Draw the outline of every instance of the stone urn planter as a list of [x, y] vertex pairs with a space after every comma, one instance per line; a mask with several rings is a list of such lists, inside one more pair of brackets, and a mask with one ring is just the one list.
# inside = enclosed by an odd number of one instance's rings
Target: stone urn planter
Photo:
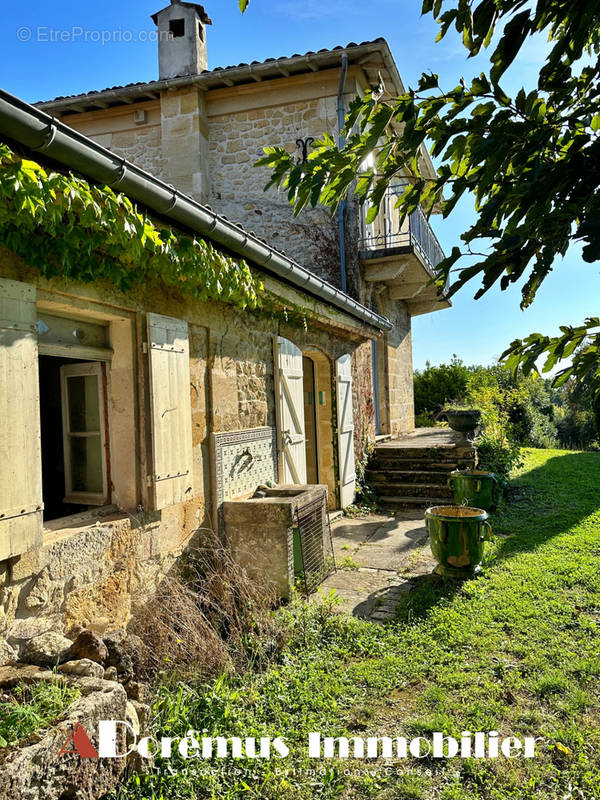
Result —
[[450, 408], [443, 411], [450, 428], [462, 435], [461, 440], [457, 443], [461, 446], [471, 446], [474, 440], [481, 421], [481, 412], [476, 409], [458, 409]]
[[499, 498], [500, 486], [496, 477], [493, 473], [482, 470], [455, 470], [451, 472], [448, 481], [448, 486], [453, 492], [455, 504], [479, 508], [488, 511], [496, 506]]
[[437, 506], [427, 510], [425, 514], [426, 525], [429, 533], [431, 550], [438, 563], [435, 573], [445, 576], [462, 579], [470, 578], [479, 571], [484, 552], [484, 543], [492, 539], [492, 531], [487, 512], [483, 509], [463, 506]]

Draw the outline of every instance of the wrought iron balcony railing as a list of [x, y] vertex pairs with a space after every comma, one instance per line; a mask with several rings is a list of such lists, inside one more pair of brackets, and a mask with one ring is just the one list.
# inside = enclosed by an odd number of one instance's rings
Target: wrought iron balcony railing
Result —
[[378, 216], [373, 222], [367, 225], [363, 214], [362, 228], [363, 234], [359, 244], [360, 249], [363, 254], [373, 256], [381, 251], [403, 248], [411, 248], [418, 252], [422, 260], [432, 272], [445, 257], [443, 250], [428, 221], [423, 211], [420, 207], [407, 218], [401, 227], [399, 210], [394, 207], [401, 189], [390, 187], [382, 201]]

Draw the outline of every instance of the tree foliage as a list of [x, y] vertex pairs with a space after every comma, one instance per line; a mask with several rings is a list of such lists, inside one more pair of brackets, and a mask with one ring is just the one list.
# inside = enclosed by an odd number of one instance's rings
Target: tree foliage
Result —
[[[345, 125], [342, 148], [327, 133], [322, 136], [305, 162], [300, 164], [284, 148], [267, 148], [259, 164], [272, 167], [271, 184], [286, 189], [296, 214], [308, 205], [324, 204], [334, 210], [349, 193], [369, 208], [367, 222], [375, 217], [386, 189], [401, 176], [407, 184], [397, 203], [403, 217], [421, 205], [428, 215], [439, 209], [446, 218], [465, 195], [474, 196], [477, 217], [439, 268], [438, 283], [443, 287], [450, 278], [450, 296], [473, 279], [480, 280], [477, 299], [499, 282], [502, 290], [517, 282], [522, 283], [522, 308], [529, 306], [555, 263], [575, 243], [581, 244], [584, 261], [594, 262], [600, 258], [600, 70], [600, 1], [556, 0], [423, 0], [422, 14], [433, 14], [440, 24], [439, 41], [454, 27], [470, 57], [486, 50], [490, 53], [490, 68], [467, 82], [462, 78], [454, 88], [442, 88], [437, 74], [423, 74], [416, 87], [389, 101], [381, 100], [381, 91], [372, 91], [352, 103]], [[600, 332], [595, 318], [578, 327], [563, 326], [561, 336], [549, 338], [536, 333], [524, 341], [515, 341], [504, 354], [513, 368], [535, 369], [537, 360], [546, 354], [545, 371], [562, 359], [572, 357], [572, 364], [560, 374], [559, 380], [592, 378], [595, 390], [600, 391]], [[549, 54], [540, 67], [537, 88], [509, 96], [501, 84], [506, 71], [535, 35], [549, 39]], [[423, 167], [425, 145], [439, 164], [437, 177], [429, 177]]]
[[414, 376], [415, 411], [418, 425], [434, 425], [445, 405], [451, 403], [481, 409], [485, 426], [485, 441], [497, 454], [510, 443], [541, 448], [566, 447], [577, 449], [597, 449], [600, 432], [600, 400], [595, 400], [589, 380], [576, 382], [571, 379], [558, 388], [536, 374], [525, 375], [521, 369], [514, 371], [505, 364], [497, 364], [490, 366], [468, 366], [455, 356], [450, 363], [436, 366], [427, 365], [424, 370], [416, 370]]
[[125, 291], [136, 285], [158, 280], [202, 300], [215, 299], [244, 308], [258, 306], [262, 286], [245, 263], [225, 255], [202, 238], [188, 236], [156, 223], [122, 194], [117, 194], [107, 187], [96, 186], [75, 175], [51, 171], [12, 152], [8, 146], [0, 144], [0, 243], [15, 252], [47, 278], [57, 277], [85, 282], [108, 281], [117, 289]]
[[425, 370], [414, 370], [414, 398], [416, 415], [429, 415], [431, 419], [447, 404], [459, 400], [465, 396], [469, 377], [469, 369], [461, 360], [454, 356], [450, 363], [433, 366], [427, 363]]

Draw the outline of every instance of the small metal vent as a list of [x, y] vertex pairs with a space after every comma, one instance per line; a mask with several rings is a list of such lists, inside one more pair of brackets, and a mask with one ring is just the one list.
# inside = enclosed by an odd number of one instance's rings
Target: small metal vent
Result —
[[327, 493], [297, 508], [297, 528], [295, 532], [295, 571], [304, 589], [306, 596], [310, 595], [330, 574], [336, 570], [331, 529], [327, 505]]

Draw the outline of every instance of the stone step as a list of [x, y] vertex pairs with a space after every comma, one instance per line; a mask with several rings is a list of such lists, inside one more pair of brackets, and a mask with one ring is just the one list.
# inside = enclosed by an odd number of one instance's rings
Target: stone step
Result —
[[423, 509], [424, 510], [430, 507], [437, 506], [444, 506], [449, 505], [448, 498], [434, 497], [427, 498], [416, 496], [391, 496], [387, 495], [379, 497], [380, 504], [386, 508], [398, 510]]
[[367, 482], [375, 487], [380, 484], [399, 483], [418, 484], [447, 485], [449, 471], [445, 470], [425, 469], [426, 465], [422, 465], [423, 469], [417, 470], [400, 470], [381, 468], [369, 468], [366, 473]]
[[459, 468], [463, 469], [473, 466], [473, 459], [457, 459], [445, 461], [434, 460], [430, 461], [426, 461], [418, 459], [398, 458], [388, 458], [384, 459], [374, 458], [369, 463], [369, 470], [380, 472], [391, 471], [400, 471], [404, 472], [415, 471], [439, 472], [443, 471], [447, 474], [453, 470]]
[[445, 461], [468, 459], [472, 459], [475, 451], [471, 448], [448, 447], [434, 448], [393, 447], [376, 447], [374, 451], [374, 458], [381, 459], [395, 459], [402, 458], [414, 460]]
[[452, 491], [447, 487], [434, 484], [423, 484], [403, 483], [399, 484], [389, 483], [384, 484], [371, 484], [371, 488], [381, 495], [402, 497], [407, 496], [426, 498], [444, 498], [447, 503], [453, 496]]

